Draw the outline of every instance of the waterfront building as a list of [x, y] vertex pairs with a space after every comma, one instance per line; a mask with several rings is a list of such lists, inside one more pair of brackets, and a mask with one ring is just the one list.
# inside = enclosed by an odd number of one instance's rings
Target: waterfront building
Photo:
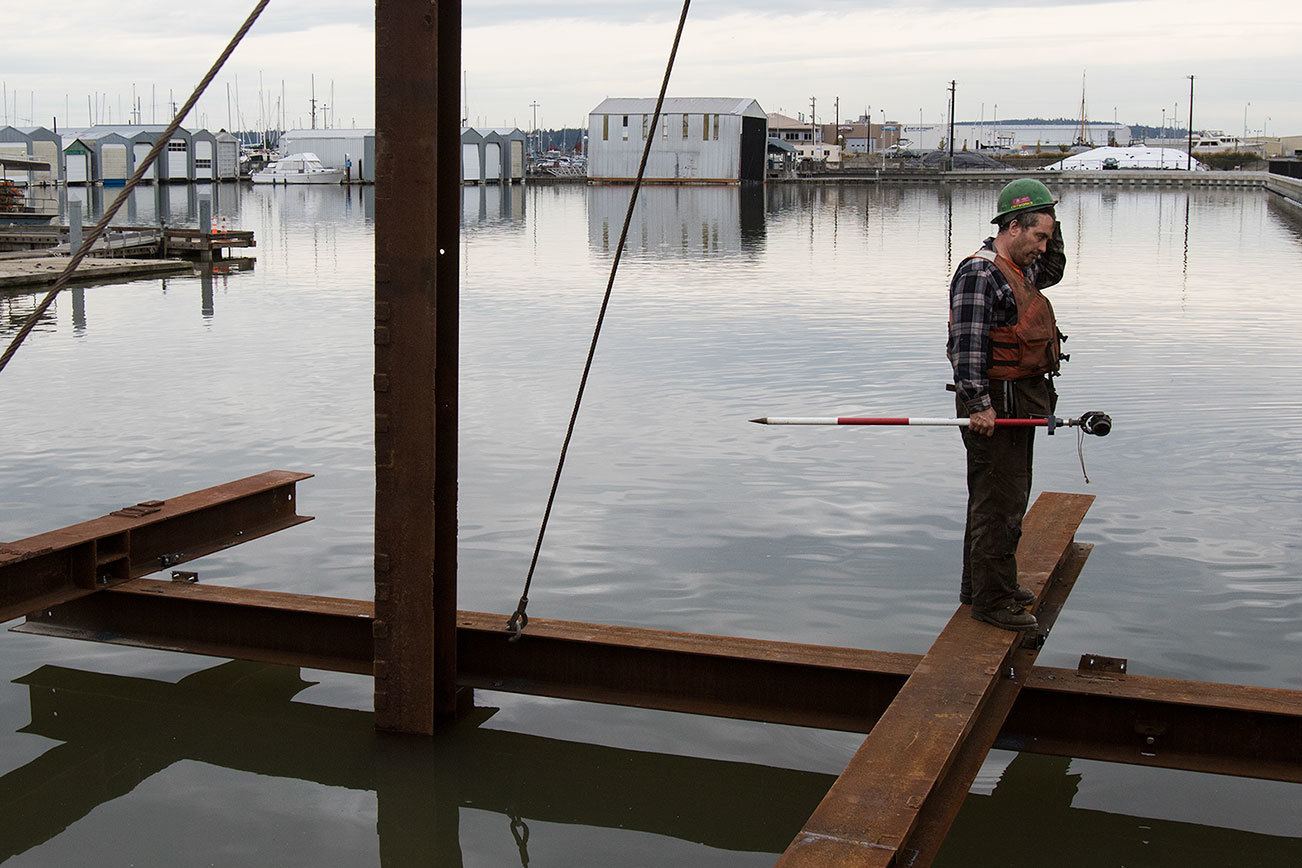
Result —
[[73, 139], [64, 147], [65, 181], [66, 185], [93, 185], [98, 179], [97, 152], [94, 138], [84, 141], [78, 137]]
[[239, 180], [239, 165], [240, 147], [238, 138], [222, 129], [215, 135], [217, 156], [216, 161], [216, 179], [220, 181]]
[[831, 166], [839, 166], [842, 160], [842, 147], [836, 144], [821, 142], [795, 142], [794, 146], [800, 160], [809, 160], [817, 162], [824, 162]]
[[[987, 121], [957, 121], [954, 126], [955, 150], [976, 150], [995, 149], [1033, 152], [1037, 149], [1051, 149], [1075, 145], [1079, 137], [1080, 127], [1079, 122], [1043, 123], [1030, 124]], [[948, 145], [949, 128], [947, 123], [924, 124], [903, 124], [901, 144], [913, 150], [936, 150]], [[1100, 146], [1129, 144], [1132, 138], [1129, 126], [1113, 123], [1090, 122], [1087, 126], [1087, 136], [1089, 143]]]
[[281, 136], [278, 149], [281, 154], [311, 153], [316, 155], [325, 169], [343, 169], [351, 162], [350, 178], [352, 182], [371, 183], [375, 182], [375, 130], [371, 128], [334, 128], [330, 129], [298, 129], [287, 131]]
[[483, 134], [472, 128], [462, 128], [461, 133], [462, 155], [461, 163], [462, 177], [462, 184], [480, 184], [485, 182], [484, 159], [485, 142]]
[[525, 176], [525, 155], [527, 135], [517, 128], [492, 128], [476, 130], [483, 136], [485, 147], [485, 176], [490, 182], [505, 183], [523, 183]]
[[6, 126], [0, 128], [0, 152], [12, 156], [26, 156], [49, 163], [51, 168], [47, 171], [16, 172], [8, 179], [36, 185], [51, 185], [59, 182], [63, 177], [62, 136], [44, 127], [20, 127]]
[[775, 112], [767, 114], [768, 132], [769, 137], [790, 143], [822, 141], [820, 126]]
[[[72, 139], [81, 139], [87, 142], [96, 141], [111, 134], [116, 134], [129, 143], [128, 165], [130, 169], [128, 175], [142, 161], [165, 130], [167, 125], [129, 125], [101, 124], [69, 133]], [[154, 180], [187, 182], [193, 179], [193, 160], [192, 133], [180, 127], [173, 135], [165, 149], [146, 173], [143, 180]], [[88, 183], [84, 181], [69, 180], [69, 183]], [[69, 153], [68, 147], [64, 147], [65, 155]], [[96, 147], [96, 160], [100, 156]], [[100, 180], [97, 176], [90, 184]], [[81, 166], [76, 171], [80, 177]], [[115, 151], [112, 159], [118, 159]]]
[[192, 133], [193, 160], [192, 177], [194, 181], [211, 181], [216, 179], [216, 160], [217, 142], [214, 134], [206, 130], [199, 130]]
[[79, 132], [76, 140], [90, 150], [91, 154], [86, 166], [90, 172], [89, 177], [83, 177], [83, 168], [80, 164], [75, 170], [78, 179], [69, 183], [102, 184], [109, 187], [123, 187], [134, 170], [133, 145], [132, 141], [119, 133], [103, 127], [95, 127]]
[[897, 121], [886, 121], [882, 123], [868, 123], [862, 118], [857, 121], [834, 124], [820, 124], [821, 141], [841, 145], [844, 152], [856, 154], [875, 153], [891, 147], [899, 142], [901, 126]]
[[1283, 157], [1287, 158], [1302, 157], [1302, 135], [1297, 136], [1262, 136], [1254, 137], [1250, 141], [1257, 145], [1267, 158], [1276, 158]]
[[[666, 98], [659, 127], [651, 144], [645, 179], [661, 183], [739, 183], [743, 181], [762, 181], [766, 173], [767, 115], [753, 98]], [[588, 133], [589, 146], [588, 177], [594, 182], [625, 182], [635, 180], [657, 101], [653, 98], [607, 98], [590, 113]]]

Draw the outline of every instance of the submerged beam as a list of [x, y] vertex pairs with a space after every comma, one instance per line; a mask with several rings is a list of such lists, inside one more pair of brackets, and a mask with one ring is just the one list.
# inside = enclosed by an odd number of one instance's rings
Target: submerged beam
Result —
[[[912, 840], [925, 811], [942, 839], [981, 763], [1021, 686], [1007, 674], [1023, 634], [994, 628], [974, 620], [965, 606], [956, 612], [778, 863], [787, 866], [825, 865], [884, 866], [914, 863], [919, 854]], [[1025, 517], [1018, 550], [1019, 582], [1041, 599], [1072, 552], [1073, 536], [1092, 502], [1092, 495], [1042, 494]], [[1025, 651], [1027, 664], [1036, 657], [1038, 646]]]
[[11, 543], [0, 543], [0, 622], [83, 596], [311, 520], [296, 513], [296, 483], [311, 478], [311, 474], [275, 470], [165, 500], [152, 500], [124, 507], [102, 517]]
[[[457, 864], [457, 807], [498, 813], [518, 824], [538, 821], [644, 832], [735, 851], [780, 853], [835, 778], [826, 774], [593, 745], [500, 730], [479, 724], [494, 709], [483, 709], [431, 740], [375, 739], [371, 713], [317, 705], [299, 692], [312, 685], [297, 670], [234, 661], [188, 675], [175, 683], [44, 666], [15, 681], [30, 691], [31, 721], [20, 731], [62, 742], [26, 765], [0, 776], [0, 860], [31, 850], [174, 763], [189, 761], [265, 776], [310, 781], [324, 786], [376, 792], [380, 859], [383, 864]], [[993, 796], [970, 795], [946, 846], [955, 865], [989, 859], [989, 828], [1014, 813], [1021, 826], [1071, 852], [1089, 852], [1108, 864], [1141, 863], [1158, 848], [1182, 864], [1301, 864], [1302, 840], [1117, 815], [1071, 807], [1077, 788], [1067, 760], [1021, 755], [1005, 769]]]
[[[522, 642], [506, 642], [503, 614], [459, 612], [458, 638], [461, 685], [498, 691], [867, 733], [922, 658], [916, 655], [533, 618]], [[1109, 681], [1062, 668], [1034, 667], [1029, 674], [995, 745], [1004, 749], [1302, 783], [1302, 691], [1132, 676]], [[371, 670], [371, 602], [146, 580], [139, 580], [39, 613], [15, 631], [365, 674]], [[252, 615], [235, 620], [233, 606]]]

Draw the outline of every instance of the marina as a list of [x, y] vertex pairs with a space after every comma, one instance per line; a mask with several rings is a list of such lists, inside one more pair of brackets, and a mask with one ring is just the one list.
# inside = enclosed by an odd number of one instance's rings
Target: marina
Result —
[[[1028, 817], [1102, 801], [1044, 842], [1059, 862], [1187, 865], [1218, 853], [1267, 864], [1296, 862], [1302, 778], [1302, 689], [1296, 667], [1298, 593], [1287, 520], [1300, 506], [1290, 480], [1302, 418], [1289, 401], [1299, 306], [1286, 278], [1302, 260], [1298, 159], [1247, 149], [1249, 104], [1231, 150], [1193, 154], [1195, 75], [1188, 75], [1185, 170], [1139, 154], [1151, 126], [1095, 148], [1083, 73], [1074, 141], [1043, 145], [956, 146], [956, 77], [949, 77], [946, 137], [924, 155], [909, 152], [900, 121], [860, 114], [861, 152], [842, 141], [841, 98], [820, 130], [817, 95], [793, 118], [743, 98], [668, 95], [691, 4], [684, 1], [657, 93], [601, 101], [578, 139], [521, 129], [471, 121], [460, 3], [375, 7], [374, 129], [317, 138], [330, 162], [286, 136], [285, 81], [276, 100], [258, 72], [258, 132], [212, 135], [200, 101], [269, 4], [259, 0], [196, 86], [147, 127], [133, 83], [129, 126], [98, 91], [40, 184], [33, 164], [0, 182], [9, 214], [62, 214], [68, 233], [15, 225], [2, 265], [49, 264], [49, 289], [0, 292], [0, 371], [25, 404], [7, 419], [12, 464], [1, 466], [0, 620], [8, 620], [0, 725], [0, 802], [49, 807], [0, 841], [0, 857], [33, 863], [173, 861], [181, 850], [213, 863], [538, 862], [561, 864], [1004, 865], [1044, 861], [1045, 849], [1006, 846]], [[779, 815], [723, 795], [685, 824], [659, 821], [664, 787], [634, 794], [622, 818], [591, 810], [562, 788], [575, 777], [520, 762], [502, 793], [465, 801], [484, 776], [468, 746], [482, 729], [526, 735], [539, 753], [574, 756], [571, 738], [623, 762], [640, 750], [672, 776], [713, 763], [746, 763], [725, 783], [787, 781], [797, 796]], [[150, 697], [149, 715], [176, 723], [219, 692], [275, 718], [278, 703], [319, 704], [333, 732], [359, 719], [371, 734], [346, 760], [379, 773], [341, 777], [327, 762], [227, 740], [242, 724], [221, 712], [194, 743], [142, 750], [109, 725], [112, 756], [85, 755], [84, 716]], [[1003, 800], [974, 855], [959, 833], [983, 793], [1014, 795], [1033, 768], [1023, 811]], [[32, 162], [45, 139], [5, 126], [0, 157]], [[233, 138], [253, 184], [219, 184], [218, 152]], [[311, 74], [310, 132], [339, 120], [334, 81], [321, 102]], [[128, 251], [179, 269], [173, 276], [110, 271]], [[221, 257], [260, 239], [259, 268]], [[630, 778], [608, 769], [578, 775], [604, 789]], [[100, 264], [101, 291], [73, 284]], [[1074, 833], [1109, 837], [1060, 852]], [[176, 834], [152, 832], [164, 804]], [[416, 798], [393, 799], [395, 770]], [[518, 186], [532, 170], [563, 182]], [[1242, 305], [1242, 285], [1268, 302]]]
[[[591, 628], [554, 620], [629, 625], [605, 631], [605, 641], [639, 647], [671, 630], [715, 634], [723, 611], [733, 634], [852, 649], [880, 680], [828, 692], [827, 697], [876, 696], [885, 704], [953, 609], [947, 568], [958, 533], [945, 506], [955, 482], [944, 473], [957, 445], [948, 433], [872, 441], [870, 470], [847, 481], [839, 469], [865, 461], [866, 442], [846, 437], [774, 441], [745, 420], [783, 393], [791, 406], [854, 409], [944, 406], [941, 369], [913, 361], [933, 357], [932, 308], [952, 260], [979, 234], [996, 185], [774, 186], [755, 195], [736, 189], [679, 190], [651, 188], [631, 230], [630, 284], [608, 346], [614, 376], [631, 388], [600, 391], [577, 449], [599, 452], [650, 405], [675, 411], [641, 430], [639, 448], [576, 481], [575, 501], [619, 498], [602, 512], [570, 511], [529, 629], [571, 655]], [[1218, 368], [1200, 366], [1157, 384], [1132, 373], [1150, 353], [1175, 352], [1182, 327], [1205, 336], [1221, 307], [1208, 289], [1223, 277], [1241, 225], [1256, 239], [1249, 262], [1292, 261], [1302, 231], [1285, 202], [1261, 189], [1084, 189], [1067, 195], [1062, 214], [1081, 239], [1069, 279], [1054, 298], [1064, 317], [1093, 331], [1062, 387], [1075, 407], [1105, 399], [1124, 426], [1090, 449], [1091, 487], [1082, 487], [1074, 451], [1050, 440], [1041, 457], [1041, 486], [1097, 496], [1076, 537], [1095, 548], [1018, 702], [1057, 684], [1143, 694], [1152, 678], [1260, 685], [1266, 692], [1203, 693], [1206, 702], [1267, 702], [1272, 689], [1297, 687], [1291, 640], [1272, 626], [1296, 606], [1286, 554], [1249, 502], [1264, 497], [1288, 513], [1293, 497], [1258, 460], [1300, 434], [1290, 414], [1261, 442], [1234, 416], [1269, 404], [1288, 367], [1249, 384]], [[158, 446], [178, 468], [171, 485], [141, 490], [135, 469], [100, 473], [105, 507], [184, 492], [276, 464], [314, 470], [293, 501], [317, 520], [187, 565], [200, 579], [167, 595], [212, 593], [253, 568], [257, 587], [357, 600], [367, 593], [356, 574], [369, 559], [369, 522], [351, 512], [368, 487], [366, 364], [372, 336], [354, 326], [371, 305], [365, 289], [375, 203], [367, 188], [262, 189], [243, 193], [233, 216], [261, 237], [259, 269], [218, 279], [213, 315], [200, 315], [201, 278], [186, 275], [86, 294], [84, 314], [61, 307], [47, 335], [6, 376], [36, 377], [45, 357], [117, 345], [104, 318], [158, 321], [156, 352], [185, 356], [158, 396], [188, 414]], [[835, 735], [845, 711], [810, 720], [809, 686], [825, 676], [799, 670], [766, 696], [787, 703], [743, 712], [787, 723], [759, 724], [552, 701], [504, 691], [517, 663], [489, 656], [498, 627], [492, 617], [463, 614], [467, 673], [493, 720], [452, 739], [397, 751], [401, 767], [444, 766], [441, 789], [419, 774], [357, 782], [384, 819], [378, 833], [348, 829], [352, 808], [306, 808], [295, 815], [352, 862], [373, 863], [411, 846], [436, 858], [496, 861], [517, 853], [509, 816], [529, 826], [532, 861], [577, 848], [589, 859], [619, 847], [630, 862], [770, 863], [796, 834], [860, 738]], [[567, 336], [586, 319], [591, 300], [582, 287], [613, 254], [599, 243], [612, 187], [463, 190], [465, 314], [462, 610], [494, 613], [510, 600], [536, 515], [510, 491], [544, 486], [551, 449], [524, 427], [534, 415], [554, 413], [569, 383], [550, 377], [576, 349]], [[936, 864], [964, 864], [980, 840], [980, 804], [1004, 817], [1034, 815], [1047, 787], [1077, 792], [1055, 822], [1061, 835], [1101, 835], [1099, 851], [1149, 854], [1137, 827], [1161, 828], [1173, 867], [1190, 852], [1247, 851], [1263, 861], [1296, 859], [1296, 786], [1194, 775], [1173, 792], [1167, 772], [1104, 763], [1119, 747], [1098, 746], [1092, 757], [1054, 766], [1050, 757], [995, 751], [981, 773], [992, 781], [967, 798]], [[178, 695], [203, 707], [205, 660], [99, 646], [92, 655], [116, 673], [94, 687], [80, 665], [26, 679], [15, 714], [24, 720], [28, 692], [105, 702], [140, 689], [170, 704], [152, 678], [160, 665], [196, 681]], [[544, 767], [517, 765], [524, 796], [511, 796], [475, 771], [480, 753], [462, 738], [535, 745], [540, 762], [553, 749], [602, 791], [625, 782], [614, 815], [567, 795], [543, 808]], [[243, 384], [241, 404], [277, 402], [277, 379], [303, 384], [288, 413], [197, 456], [177, 447], [228, 427], [224, 407], [180, 398], [188, 382], [224, 360], [235, 330], [249, 353], [228, 375]], [[32, 444], [10, 468], [5, 488], [42, 504], [40, 522], [9, 509], [4, 522], [19, 535], [86, 517], [71, 479], [37, 492], [65, 460]], [[1119, 328], [1126, 290], [1098, 281], [1099, 254], [1137, 231], [1158, 251], [1145, 336], [1138, 344]], [[716, 768], [724, 788], [795, 787], [760, 812], [735, 799], [696, 800], [605, 776], [615, 757], [670, 780]], [[300, 700], [283, 708], [369, 707], [364, 658], [314, 664]], [[56, 372], [38, 415], [63, 428], [73, 407], [145, 361], [91, 375]], [[478, 786], [458, 826], [427, 835], [393, 827], [397, 803], [423, 804]], [[153, 425], [144, 413], [99, 445], [83, 434], [64, 445], [102, 467], [125, 461]], [[7, 671], [23, 677], [56, 647], [50, 624], [45, 635], [8, 634]], [[1098, 681], [1074, 675], [1085, 650], [1129, 657], [1128, 681]], [[217, 764], [262, 769], [286, 748], [271, 736]], [[1174, 466], [1151, 408], [1189, 422], [1191, 432]], [[819, 262], [811, 282], [767, 287], [793, 256]], [[764, 510], [738, 509], [738, 488], [828, 493], [778, 496]], [[32, 851], [52, 857], [95, 826], [86, 818]], [[1166, 600], [1163, 624], [1140, 626], [1126, 615], [1155, 594]], [[700, 262], [727, 264], [729, 276], [702, 294], [690, 286]], [[1194, 656], [1178, 638], [1212, 617], [1222, 624]], [[752, 651], [815, 664], [824, 654], [760, 643]], [[175, 781], [178, 767], [157, 773], [122, 808]], [[990, 788], [1026, 768], [1041, 769], [1031, 789]], [[530, 689], [579, 698], [592, 687], [551, 681]], [[1194, 396], [1233, 385], [1235, 401], [1213, 408]], [[1223, 471], [1240, 475], [1245, 496], [1227, 495], [1216, 482]], [[304, 551], [330, 549], [310, 579], [300, 571]], [[644, 708], [686, 707], [665, 692], [636, 700]], [[676, 798], [675, 820], [657, 820], [656, 793]], [[839, 289], [841, 272], [879, 275], [861, 288]], [[706, 639], [687, 637], [662, 652], [673, 662]], [[270, 694], [237, 715], [282, 714]], [[887, 289], [901, 272], [922, 292], [916, 299]], [[1282, 331], [1265, 328], [1263, 353], [1280, 358]], [[305, 756], [290, 774], [326, 776], [324, 765]], [[511, 350], [523, 328], [534, 334], [528, 359]], [[817, 352], [816, 334], [848, 348], [836, 357]], [[152, 642], [172, 647], [201, 638], [191, 630]], [[213, 853], [229, 852], [234, 838], [202, 837]], [[1089, 733], [1060, 733], [1080, 756]], [[199, 777], [218, 790], [239, 785], [206, 771]], [[699, 758], [665, 756], [690, 738]], [[314, 344], [324, 339], [335, 348], [324, 369]], [[686, 229], [695, 243], [682, 255], [675, 241]], [[332, 744], [303, 734], [314, 755]], [[1299, 315], [1286, 297], [1273, 317]], [[1244, 328], [1264, 326], [1256, 313], [1241, 314]], [[240, 683], [268, 685], [272, 669]], [[180, 754], [217, 760], [194, 744]], [[1233, 455], [1211, 473], [1208, 455]], [[758, 449], [764, 472], [741, 458]], [[526, 414], [501, 424], [505, 406]], [[713, 689], [700, 698], [725, 709]], [[799, 718], [825, 729], [790, 728]]]

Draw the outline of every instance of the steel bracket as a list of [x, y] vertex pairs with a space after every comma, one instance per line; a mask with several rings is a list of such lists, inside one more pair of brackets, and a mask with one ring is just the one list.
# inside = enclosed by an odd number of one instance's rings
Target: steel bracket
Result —
[[1107, 678], [1124, 678], [1128, 670], [1128, 662], [1127, 658], [1111, 657], [1095, 654], [1082, 654], [1077, 669], [1077, 675]]

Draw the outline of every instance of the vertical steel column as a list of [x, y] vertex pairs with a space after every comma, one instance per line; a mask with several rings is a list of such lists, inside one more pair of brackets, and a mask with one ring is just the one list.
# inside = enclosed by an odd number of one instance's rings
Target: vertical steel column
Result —
[[437, 722], [455, 716], [457, 392], [459, 165], [459, 99], [461, 3], [430, 0], [376, 0], [376, 225], [375, 398], [376, 482], [374, 670], [376, 723], [381, 729], [429, 734]]

